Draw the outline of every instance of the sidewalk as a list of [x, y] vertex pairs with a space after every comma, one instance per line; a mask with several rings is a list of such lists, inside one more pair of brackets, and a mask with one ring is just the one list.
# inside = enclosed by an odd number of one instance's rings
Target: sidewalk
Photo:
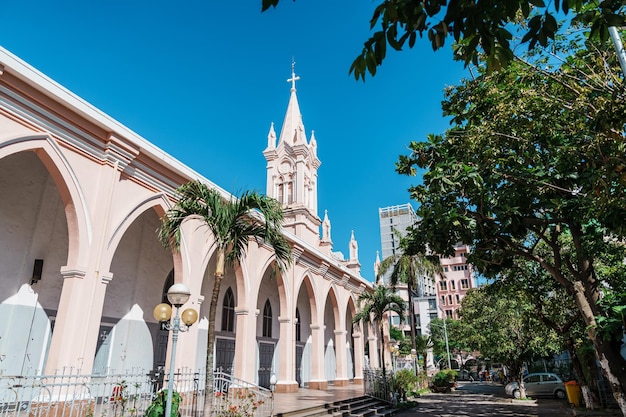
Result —
[[456, 391], [446, 394], [427, 394], [417, 399], [418, 406], [411, 410], [404, 410], [395, 414], [399, 417], [501, 417], [569, 417], [574, 415], [567, 402], [563, 400], [543, 399], [528, 401], [513, 400], [504, 396], [503, 386], [497, 384], [489, 383], [462, 383]]
[[312, 407], [352, 398], [356, 398], [364, 395], [364, 389], [363, 385], [350, 385], [345, 387], [339, 387], [329, 386], [327, 390], [313, 390], [304, 388], [300, 388], [297, 393], [274, 393], [274, 413], [277, 414], [306, 409]]

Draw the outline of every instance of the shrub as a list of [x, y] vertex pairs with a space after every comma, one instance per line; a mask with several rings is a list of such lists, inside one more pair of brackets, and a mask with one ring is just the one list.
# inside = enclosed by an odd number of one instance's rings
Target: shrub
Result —
[[[167, 389], [163, 389], [157, 393], [156, 397], [147, 409], [144, 415], [147, 417], [164, 417], [166, 407], [167, 397]], [[177, 417], [179, 413], [178, 412], [180, 402], [182, 398], [178, 392], [174, 391], [172, 393], [172, 400], [171, 417]]]
[[448, 369], [441, 371], [437, 372], [432, 378], [431, 383], [432, 388], [434, 392], [447, 392], [451, 390], [455, 386], [455, 382], [458, 372], [450, 369]]

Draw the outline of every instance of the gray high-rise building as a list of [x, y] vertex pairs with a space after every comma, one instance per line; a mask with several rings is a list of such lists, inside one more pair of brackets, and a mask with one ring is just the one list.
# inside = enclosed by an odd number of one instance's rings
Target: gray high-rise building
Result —
[[[376, 263], [374, 267], [376, 276], [378, 273], [378, 268], [380, 261], [392, 256], [401, 254], [400, 241], [400, 236], [405, 236], [409, 227], [414, 225], [419, 219], [411, 205], [407, 204], [379, 208], [379, 215], [382, 257], [377, 256]], [[396, 286], [396, 293], [407, 301], [411, 299], [414, 305], [416, 330], [418, 334], [429, 334], [428, 324], [431, 318], [437, 318], [437, 297], [436, 279], [433, 275], [416, 277], [417, 288], [413, 288], [413, 295], [409, 297], [407, 286], [402, 284]], [[408, 319], [406, 323], [400, 323], [398, 317], [391, 317], [391, 324], [400, 329], [408, 336], [410, 332], [410, 323]], [[389, 271], [383, 278], [383, 283], [388, 284]]]

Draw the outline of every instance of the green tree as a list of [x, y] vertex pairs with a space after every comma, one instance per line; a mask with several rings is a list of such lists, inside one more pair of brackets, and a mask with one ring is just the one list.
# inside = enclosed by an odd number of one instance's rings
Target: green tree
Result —
[[400, 283], [406, 284], [409, 298], [409, 307], [410, 315], [409, 319], [411, 330], [411, 347], [416, 350], [415, 339], [416, 335], [415, 314], [413, 299], [414, 294], [421, 295], [422, 291], [419, 287], [419, 279], [423, 277], [431, 277], [437, 274], [443, 274], [443, 269], [438, 259], [436, 261], [424, 254], [411, 252], [408, 242], [395, 228], [394, 231], [400, 242], [398, 252], [384, 259], [378, 267], [377, 276], [379, 280], [383, 279], [388, 272], [391, 271], [388, 278], [388, 284], [394, 289]]
[[[455, 360], [455, 357], [462, 356], [463, 352], [470, 352], [474, 349], [469, 345], [465, 339], [465, 333], [463, 329], [463, 324], [460, 320], [447, 318], [445, 320], [445, 328], [443, 319], [436, 318], [431, 320], [429, 327], [433, 344], [433, 352], [436, 357], [440, 357], [447, 358], [447, 350], [450, 350], [451, 360]], [[460, 367], [464, 368], [464, 363], [459, 363]], [[447, 339], [448, 345], [446, 348], [446, 334], [447, 332]]]
[[505, 364], [515, 377], [519, 384], [522, 398], [526, 396], [522, 381], [525, 363], [537, 357], [543, 357], [559, 352], [560, 345], [556, 332], [548, 328], [537, 318], [534, 306], [528, 302], [524, 294], [507, 288], [498, 284], [491, 284], [470, 290], [462, 301], [462, 305], [459, 313], [466, 333], [465, 337], [468, 342], [484, 356]]
[[[380, 0], [377, 5], [370, 21], [370, 30], [377, 29], [365, 43], [362, 51], [355, 59], [350, 69], [356, 79], [364, 79], [367, 71], [373, 76], [386, 57], [387, 47], [400, 51], [405, 47], [413, 48], [418, 36], [422, 38], [426, 34], [434, 51], [444, 46], [448, 35], [455, 41], [454, 56], [466, 63], [477, 63], [480, 57], [484, 58], [490, 68], [498, 68], [514, 59], [512, 43], [527, 43], [531, 49], [538, 44], [545, 47], [560, 29], [582, 24], [589, 29], [591, 36], [605, 40], [609, 37], [609, 26], [621, 27], [625, 24], [624, 13], [626, 5], [620, 0], [607, 0], [599, 2], [587, 0], [557, 0], [546, 3], [542, 0], [496, 0], [481, 2], [470, 0]], [[262, 11], [278, 4], [280, 0], [262, 0]], [[562, 23], [556, 19], [568, 18]]]
[[367, 291], [363, 292], [358, 298], [359, 310], [353, 318], [353, 323], [358, 323], [362, 321], [366, 323], [373, 322], [378, 326], [381, 354], [383, 355], [382, 360], [382, 366], [383, 376], [387, 376], [385, 367], [384, 354], [383, 326], [385, 314], [389, 312], [394, 312], [399, 316], [401, 320], [404, 319], [404, 313], [406, 308], [405, 301], [384, 285], [377, 285], [373, 292]]
[[[609, 237], [623, 238], [626, 225], [623, 221], [626, 216], [626, 141], [624, 135], [626, 106], [624, 86], [610, 45], [588, 43], [583, 47], [575, 45], [570, 48], [554, 49], [565, 54], [565, 59], [517, 60], [504, 70], [492, 74], [482, 69], [478, 77], [448, 90], [443, 105], [445, 115], [453, 116], [453, 127], [442, 136], [430, 135], [427, 141], [410, 145], [411, 155], [401, 157], [396, 167], [400, 173], [413, 175], [423, 168], [423, 183], [411, 188], [411, 194], [420, 204], [418, 211], [421, 221], [412, 234], [412, 242], [420, 249], [429, 248], [438, 254], [447, 255], [458, 241], [472, 245], [472, 252], [467, 260], [481, 273], [490, 278], [512, 265], [515, 259], [525, 259], [544, 269], [574, 300], [620, 408], [626, 415], [626, 363], [615, 343], [597, 336], [598, 318], [604, 312], [599, 302], [602, 290], [617, 285], [596, 275], [596, 256], [624, 246]], [[543, 256], [547, 249], [551, 256]]]
[[422, 364], [421, 365], [423, 374], [427, 374], [427, 361], [428, 353], [434, 346], [432, 338], [428, 335], [421, 334], [415, 337], [415, 348], [418, 361], [421, 356], [422, 360]]
[[[291, 246], [282, 234], [281, 226], [283, 219], [282, 209], [278, 201], [255, 192], [245, 192], [238, 198], [227, 198], [217, 190], [198, 180], [184, 184], [177, 189], [178, 199], [175, 205], [163, 216], [158, 235], [162, 244], [175, 250], [180, 249], [181, 229], [184, 220], [195, 216], [211, 230], [217, 260], [209, 308], [206, 365], [206, 385], [208, 393], [212, 392], [213, 380], [213, 355], [215, 336], [215, 320], [221, 283], [226, 265], [232, 267], [244, 258], [250, 240], [270, 245], [273, 249], [276, 263], [279, 269], [284, 269], [291, 261]], [[212, 395], [205, 395], [205, 409], [210, 409], [212, 402]]]

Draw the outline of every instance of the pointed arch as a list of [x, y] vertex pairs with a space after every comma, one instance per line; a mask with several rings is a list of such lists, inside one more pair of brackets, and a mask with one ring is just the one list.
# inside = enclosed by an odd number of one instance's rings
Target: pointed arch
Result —
[[147, 197], [133, 204], [132, 207], [117, 225], [113, 229], [106, 246], [106, 252], [103, 258], [103, 265], [109, 265], [112, 257], [124, 234], [130, 225], [140, 216], [149, 209], [154, 209], [158, 217], [162, 217], [171, 205], [164, 193], [158, 193]]
[[34, 152], [49, 172], [59, 192], [64, 207], [68, 230], [68, 256], [67, 263], [68, 267], [83, 269], [86, 264], [89, 255], [88, 250], [93, 237], [93, 227], [90, 220], [86, 198], [71, 164], [55, 141], [49, 135], [30, 135], [7, 140], [0, 144], [0, 159], [10, 155], [22, 152]]

